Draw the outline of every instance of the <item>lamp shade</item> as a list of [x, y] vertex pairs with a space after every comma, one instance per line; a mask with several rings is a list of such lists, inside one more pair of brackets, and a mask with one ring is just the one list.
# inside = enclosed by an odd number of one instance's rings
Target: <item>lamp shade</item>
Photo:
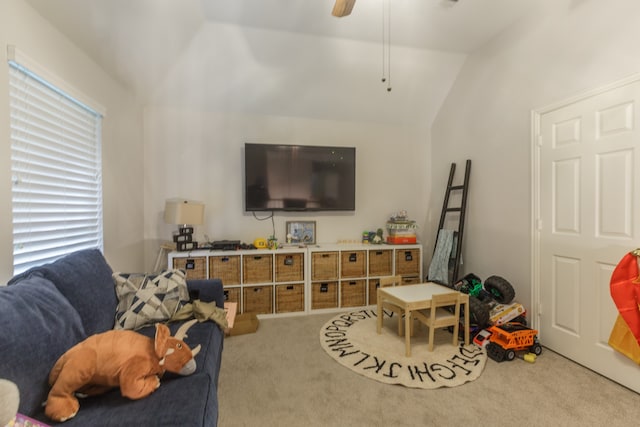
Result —
[[164, 217], [164, 221], [169, 224], [188, 225], [201, 225], [204, 221], [204, 204], [197, 202], [192, 202], [184, 200], [167, 200], [165, 206]]

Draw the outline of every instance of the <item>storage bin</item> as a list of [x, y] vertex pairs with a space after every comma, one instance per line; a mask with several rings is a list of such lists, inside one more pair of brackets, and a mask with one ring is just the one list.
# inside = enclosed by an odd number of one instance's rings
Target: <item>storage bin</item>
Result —
[[207, 279], [206, 270], [206, 257], [181, 257], [179, 258], [173, 258], [173, 269], [183, 269], [186, 273], [186, 279]]
[[401, 236], [387, 236], [386, 240], [388, 244], [398, 245], [407, 244], [416, 244], [417, 242], [417, 236], [415, 235], [405, 235]]
[[243, 290], [244, 302], [243, 309], [243, 313], [268, 314], [273, 313], [272, 307], [273, 293], [273, 286], [254, 286], [252, 287], [244, 287]]
[[365, 280], [353, 280], [349, 281], [340, 281], [341, 304], [340, 302], [341, 307], [355, 307], [364, 306], [366, 303], [365, 294], [366, 290], [365, 285]]
[[341, 253], [341, 277], [345, 278], [366, 277], [366, 251], [362, 250], [356, 251], [345, 251]]
[[312, 280], [336, 280], [338, 277], [338, 252], [333, 251], [331, 252], [313, 252], [311, 255], [311, 270]]
[[221, 279], [223, 286], [235, 285], [240, 284], [240, 255], [225, 255], [223, 256], [213, 256], [209, 258], [209, 278], [213, 279], [216, 278]]
[[338, 286], [338, 282], [318, 282], [316, 283], [312, 283], [312, 297], [311, 308], [313, 309], [338, 308], [338, 295], [337, 290]]
[[304, 254], [300, 253], [295, 253], [293, 254], [276, 254], [275, 263], [275, 282], [285, 282], [304, 281]]
[[248, 255], [243, 257], [243, 284], [263, 283], [272, 282], [273, 278], [273, 254], [257, 254], [255, 255]]
[[304, 283], [295, 284], [276, 285], [275, 313], [299, 312], [304, 311]]
[[416, 248], [412, 249], [396, 249], [396, 269], [395, 274], [404, 275], [420, 275], [420, 254], [419, 249]]
[[388, 276], [392, 275], [392, 260], [393, 262], [392, 250], [387, 249], [385, 250], [373, 250], [369, 251], [369, 270], [368, 274], [371, 278], [371, 276]]

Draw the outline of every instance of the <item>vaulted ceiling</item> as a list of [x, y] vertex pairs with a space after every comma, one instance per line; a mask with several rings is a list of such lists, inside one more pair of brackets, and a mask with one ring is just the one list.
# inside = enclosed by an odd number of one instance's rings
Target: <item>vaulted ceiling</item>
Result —
[[[33, 8], [72, 40], [108, 73], [128, 88], [143, 105], [164, 105], [231, 112], [300, 116], [327, 119], [408, 122], [431, 122], [454, 80], [467, 55], [532, 11], [540, 1], [521, 0], [358, 0], [351, 15], [342, 19], [331, 16], [333, 0], [27, 0]], [[389, 63], [393, 90], [389, 93], [380, 78], [388, 74]], [[383, 48], [383, 33], [390, 35], [391, 49]]]

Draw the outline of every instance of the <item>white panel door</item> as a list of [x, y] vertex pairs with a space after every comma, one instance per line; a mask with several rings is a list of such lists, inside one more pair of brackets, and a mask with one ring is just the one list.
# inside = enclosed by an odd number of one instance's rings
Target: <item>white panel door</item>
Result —
[[640, 76], [608, 87], [540, 111], [534, 118], [537, 129], [535, 177], [536, 191], [534, 211], [537, 219], [535, 228], [537, 271], [534, 275], [534, 289], [539, 291], [538, 322], [542, 344], [640, 393], [640, 367], [608, 346], [607, 342], [618, 313], [609, 293], [609, 282], [612, 271], [624, 254], [640, 246], [640, 122], [638, 116], [640, 105]]

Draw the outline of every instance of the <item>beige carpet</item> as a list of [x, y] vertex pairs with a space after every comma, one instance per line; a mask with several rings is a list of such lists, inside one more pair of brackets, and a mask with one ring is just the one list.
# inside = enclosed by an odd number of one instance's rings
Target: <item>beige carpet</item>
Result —
[[486, 351], [472, 344], [467, 346], [461, 345], [453, 346], [451, 333], [445, 330], [437, 330], [433, 352], [428, 352], [427, 329], [417, 327], [411, 340], [411, 357], [405, 357], [405, 339], [397, 333], [397, 316], [384, 316], [381, 334], [376, 331], [377, 316], [375, 310], [363, 309], [337, 315], [324, 324], [320, 331], [320, 342], [323, 349], [337, 362], [356, 373], [383, 383], [403, 385], [407, 387], [431, 389], [443, 387], [455, 387], [477, 379], [484, 369], [487, 359]]
[[640, 395], [622, 387], [562, 357], [546, 348], [534, 364], [520, 360], [498, 363], [489, 358], [481, 377], [458, 388], [420, 389], [384, 384], [351, 372], [329, 357], [319, 344], [318, 331], [336, 312], [296, 316], [261, 319], [257, 333], [225, 338], [218, 389], [219, 409], [219, 427], [337, 427], [492, 426], [497, 427], [584, 426], [628, 427], [640, 418]]

